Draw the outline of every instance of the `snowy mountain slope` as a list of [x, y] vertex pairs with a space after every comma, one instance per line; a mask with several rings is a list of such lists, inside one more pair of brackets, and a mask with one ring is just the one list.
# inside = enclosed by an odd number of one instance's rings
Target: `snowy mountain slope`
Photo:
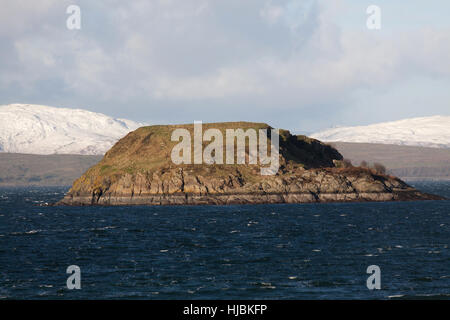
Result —
[[312, 134], [311, 137], [324, 141], [372, 143], [390, 144], [416, 146], [446, 148], [450, 148], [450, 116], [433, 116], [407, 119], [397, 121], [374, 124], [365, 126], [345, 127], [340, 127], [326, 130]]
[[115, 119], [102, 114], [79, 109], [58, 108], [39, 105], [18, 104], [0, 105], [0, 152], [39, 154], [89, 154], [94, 155], [103, 154], [119, 139], [144, 124], [124, 119]]

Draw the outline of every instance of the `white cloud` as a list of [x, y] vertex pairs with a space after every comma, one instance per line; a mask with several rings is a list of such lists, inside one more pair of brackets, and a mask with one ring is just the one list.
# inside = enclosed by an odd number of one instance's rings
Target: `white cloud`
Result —
[[162, 78], [157, 80], [157, 87], [154, 93], [154, 97], [160, 99], [174, 99], [181, 100], [202, 99], [225, 98], [229, 96], [255, 94], [263, 93], [263, 87], [258, 83], [259, 79], [245, 69], [239, 68], [223, 68], [212, 74], [200, 77], [178, 78]]
[[284, 10], [282, 6], [273, 5], [271, 1], [268, 1], [260, 11], [260, 16], [270, 24], [272, 24], [276, 23], [283, 14]]
[[[361, 29], [343, 30], [334, 22], [342, 7], [323, 1], [268, 1], [264, 3], [258, 0], [217, 2], [203, 0], [175, 1], [168, 0], [95, 3], [88, 1], [78, 1], [82, 11], [82, 30], [70, 31], [65, 28], [66, 2], [42, 0], [32, 7], [25, 1], [8, 2], [0, 14], [0, 95], [15, 102], [51, 103], [54, 96], [60, 101], [66, 96], [78, 103], [89, 101], [91, 105], [115, 104], [129, 108], [130, 101], [150, 114], [148, 106], [178, 103], [190, 105], [193, 113], [206, 103], [213, 114], [215, 105], [228, 105], [237, 117], [240, 112], [252, 116], [251, 110], [242, 106], [272, 106], [281, 117], [283, 113], [277, 110], [289, 110], [290, 117], [279, 121], [290, 121], [297, 114], [306, 114], [301, 110], [320, 110], [332, 121], [338, 109], [358, 104], [354, 100], [358, 91], [384, 92], [412, 77], [426, 77], [448, 81], [450, 77], [450, 29], [415, 29], [374, 33], [365, 28], [365, 11], [361, 14]], [[144, 114], [145, 120], [152, 117]]]
[[48, 26], [48, 23], [54, 16], [59, 5], [63, 5], [69, 2], [65, 0], [61, 1], [57, 0], [44, 0], [34, 1], [31, 3], [27, 0], [16, 0], [12, 1], [2, 1], [0, 13], [0, 37], [4, 36], [7, 37], [18, 35]]

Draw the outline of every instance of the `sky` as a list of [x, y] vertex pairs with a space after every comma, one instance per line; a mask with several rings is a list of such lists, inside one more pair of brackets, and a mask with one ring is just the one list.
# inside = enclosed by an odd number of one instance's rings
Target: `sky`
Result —
[[[275, 127], [289, 129], [296, 132], [312, 132], [335, 126], [361, 125], [421, 116], [450, 115], [450, 1], [444, 0], [278, 0], [108, 0], [102, 1], [78, 0], [0, 0], [0, 104], [24, 103], [86, 109], [116, 117], [154, 124], [236, 121], [266, 122]], [[381, 30], [368, 29], [366, 22], [370, 15], [366, 11], [371, 4], [381, 9]], [[81, 29], [68, 29], [66, 23], [71, 14], [66, 12], [69, 5], [78, 5], [81, 13]]]

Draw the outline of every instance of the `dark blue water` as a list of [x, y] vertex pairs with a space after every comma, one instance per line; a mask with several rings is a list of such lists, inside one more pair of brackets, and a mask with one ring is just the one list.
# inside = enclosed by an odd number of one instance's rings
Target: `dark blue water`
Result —
[[[150, 299], [382, 299], [397, 296], [405, 298], [415, 297], [450, 298], [450, 201], [375, 203], [223, 206], [157, 207], [39, 207], [40, 203], [57, 201], [68, 188], [28, 188], [24, 189], [0, 189], [0, 298], [5, 299], [80, 299], [117, 298]], [[381, 290], [368, 290], [366, 286], [366, 267], [377, 264], [381, 269]], [[81, 269], [81, 290], [69, 290], [66, 286], [66, 267], [77, 264]], [[415, 183], [420, 189], [450, 197], [450, 183]]]

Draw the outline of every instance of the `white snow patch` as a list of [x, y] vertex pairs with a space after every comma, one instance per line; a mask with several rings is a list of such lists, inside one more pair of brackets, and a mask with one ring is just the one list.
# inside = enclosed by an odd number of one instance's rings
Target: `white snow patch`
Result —
[[80, 109], [58, 108], [40, 105], [18, 104], [10, 104], [8, 105], [0, 105], [0, 152], [39, 154], [78, 154], [101, 155], [111, 148], [113, 144], [128, 133], [144, 125], [130, 120], [112, 118], [103, 114]]
[[326, 142], [349, 142], [390, 144], [401, 145], [430, 147], [443, 148], [450, 148], [450, 116], [438, 116], [425, 117], [406, 119], [397, 121], [374, 124], [365, 126], [341, 127], [329, 129], [312, 134], [311, 137]]

